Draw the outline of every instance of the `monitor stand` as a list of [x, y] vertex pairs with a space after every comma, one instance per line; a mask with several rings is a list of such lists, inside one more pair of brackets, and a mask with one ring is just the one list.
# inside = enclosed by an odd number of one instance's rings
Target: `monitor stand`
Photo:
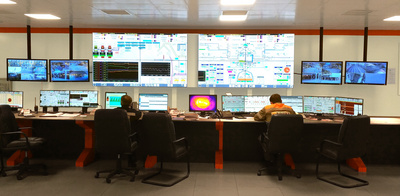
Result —
[[87, 112], [88, 107], [82, 107], [81, 115], [82, 114], [86, 114]]
[[201, 117], [206, 117], [206, 112], [205, 111], [201, 111], [200, 114]]
[[43, 113], [47, 113], [47, 107], [43, 107]]
[[58, 107], [53, 107], [53, 112], [56, 113], [60, 110], [59, 109]]

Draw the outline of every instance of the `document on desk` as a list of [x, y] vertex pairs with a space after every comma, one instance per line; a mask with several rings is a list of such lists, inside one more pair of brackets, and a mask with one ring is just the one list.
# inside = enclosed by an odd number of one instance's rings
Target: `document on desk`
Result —
[[46, 113], [46, 114], [39, 116], [42, 117], [57, 117], [62, 115], [64, 113]]
[[68, 113], [64, 113], [66, 114], [62, 114], [61, 117], [76, 117], [80, 115], [79, 113], [74, 114]]

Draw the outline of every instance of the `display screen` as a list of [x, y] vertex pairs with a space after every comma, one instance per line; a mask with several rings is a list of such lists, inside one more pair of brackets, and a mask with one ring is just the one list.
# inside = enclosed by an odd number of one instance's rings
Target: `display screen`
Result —
[[304, 101], [303, 99], [304, 105], [303, 109], [304, 113], [308, 113], [327, 114], [334, 114], [335, 112], [335, 97], [314, 96], [313, 96], [304, 96]]
[[96, 91], [81, 91], [77, 90], [79, 91], [70, 91], [69, 101], [71, 107], [97, 107], [98, 105], [98, 92]]
[[363, 99], [359, 98], [352, 98], [340, 97], [336, 97], [336, 106], [335, 113], [338, 114], [348, 115], [353, 116], [362, 115], [363, 113]]
[[45, 59], [12, 59], [8, 58], [7, 61], [7, 80], [12, 81], [47, 81], [47, 60]]
[[57, 82], [88, 82], [89, 80], [89, 60], [49, 60], [50, 68], [50, 81]]
[[148, 111], [167, 111], [168, 109], [168, 94], [139, 94], [139, 110]]
[[223, 111], [240, 112], [245, 112], [245, 98], [248, 96], [244, 96], [238, 95], [240, 96], [231, 95], [233, 96], [223, 95], [222, 98], [222, 109]]
[[257, 112], [264, 108], [265, 106], [270, 104], [269, 98], [271, 97], [269, 96], [246, 96], [245, 101], [245, 112]]
[[293, 88], [294, 60], [294, 34], [275, 34], [253, 35], [226, 35], [200, 34], [198, 46], [198, 87], [238, 87], [245, 88], [249, 87], [254, 88]]
[[21, 91], [0, 91], [0, 105], [10, 105], [11, 108], [23, 108], [23, 92]]
[[281, 96], [282, 102], [283, 103], [286, 105], [290, 106], [296, 113], [303, 113], [303, 97], [301, 96]]
[[217, 95], [189, 95], [189, 111], [194, 112], [202, 112], [206, 111], [215, 112], [217, 109]]
[[343, 62], [326, 62], [306, 61], [302, 61], [301, 83], [304, 84], [342, 84], [342, 72]]
[[125, 92], [106, 92], [105, 95], [105, 109], [113, 109], [119, 107], [121, 107], [121, 97], [128, 94]]
[[93, 86], [136, 86], [173, 87], [187, 87], [187, 34], [152, 34], [116, 33], [93, 33]]
[[40, 101], [39, 105], [42, 107], [68, 107], [70, 106], [69, 101], [69, 95], [70, 95], [68, 90], [41, 90], [40, 93]]
[[382, 85], [386, 85], [388, 64], [387, 62], [354, 62], [346, 61], [346, 65], [345, 82], [347, 84], [369, 84]]

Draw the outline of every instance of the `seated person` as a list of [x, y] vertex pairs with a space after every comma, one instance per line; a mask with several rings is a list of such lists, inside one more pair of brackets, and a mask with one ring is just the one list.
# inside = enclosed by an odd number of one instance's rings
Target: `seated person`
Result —
[[142, 115], [143, 114], [139, 111], [131, 107], [132, 102], [132, 98], [128, 95], [123, 95], [121, 98], [121, 107], [114, 108], [117, 109], [122, 109], [126, 110], [129, 116], [130, 116], [130, 120], [132, 121], [141, 119]]
[[270, 102], [271, 104], [266, 106], [262, 109], [254, 116], [254, 120], [259, 121], [265, 121], [269, 122], [271, 120], [271, 116], [276, 113], [278, 113], [283, 114], [281, 113], [288, 114], [295, 114], [294, 110], [289, 106], [282, 103], [281, 96], [278, 94], [274, 94], [270, 96]]

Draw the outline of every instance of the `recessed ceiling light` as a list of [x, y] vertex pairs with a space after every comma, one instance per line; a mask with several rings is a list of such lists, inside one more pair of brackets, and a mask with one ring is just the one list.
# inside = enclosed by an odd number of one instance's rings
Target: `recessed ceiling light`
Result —
[[394, 16], [384, 19], [384, 21], [400, 21], [400, 16]]
[[247, 16], [247, 11], [223, 11], [219, 18], [220, 21], [242, 21], [246, 20]]
[[60, 19], [60, 18], [51, 14], [23, 14], [25, 15], [32, 18], [39, 19], [44, 19], [53, 20]]
[[16, 2], [9, 0], [0, 0], [0, 4], [16, 4]]
[[221, 0], [220, 3], [222, 5], [253, 5], [255, 2], [255, 0]]
[[132, 15], [129, 13], [125, 10], [111, 10], [103, 9], [105, 10], [100, 10], [103, 12], [110, 15]]

